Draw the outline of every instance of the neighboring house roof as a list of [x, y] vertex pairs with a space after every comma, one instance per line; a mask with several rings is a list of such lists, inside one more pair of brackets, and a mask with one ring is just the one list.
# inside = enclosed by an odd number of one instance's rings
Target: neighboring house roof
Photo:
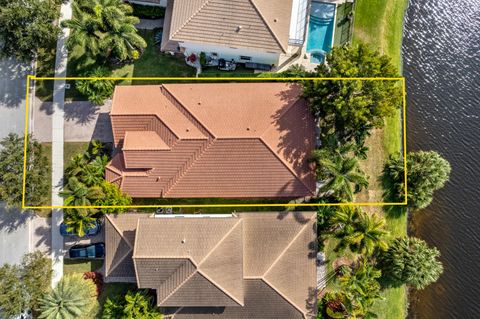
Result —
[[166, 12], [166, 25], [165, 30], [168, 34], [168, 41], [186, 41], [215, 44], [230, 47], [241, 47], [271, 52], [286, 52], [288, 46], [289, 32], [293, 0], [274, 1], [268, 0], [174, 0], [169, 1]]
[[125, 282], [136, 282], [139, 288], [156, 289], [158, 305], [164, 307], [182, 307], [174, 318], [218, 318], [218, 306], [223, 309], [224, 318], [272, 319], [281, 317], [290, 318], [310, 318], [315, 309], [316, 263], [316, 234], [315, 213], [239, 213], [229, 218], [149, 218], [147, 214], [108, 215], [106, 219], [105, 236], [106, 240], [105, 275], [107, 281]]
[[107, 167], [107, 180], [114, 182], [133, 197], [172, 197], [183, 198], [206, 197], [254, 198], [259, 197], [301, 197], [313, 195], [315, 191], [315, 176], [308, 159], [314, 147], [314, 120], [302, 96], [299, 85], [280, 83], [219, 83], [214, 84], [167, 84], [160, 86], [117, 86], [114, 94], [111, 115], [115, 144], [124, 148]]

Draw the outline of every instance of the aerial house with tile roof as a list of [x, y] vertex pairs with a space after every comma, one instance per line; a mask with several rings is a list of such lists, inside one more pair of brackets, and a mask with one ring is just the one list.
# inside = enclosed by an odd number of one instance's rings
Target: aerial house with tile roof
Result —
[[147, 214], [123, 214], [106, 216], [105, 225], [106, 254], [105, 259], [105, 282], [125, 282], [136, 283], [139, 288], [155, 289], [157, 304], [165, 314], [173, 314], [172, 319], [307, 319], [315, 318], [316, 300], [316, 216], [314, 212], [298, 213], [239, 213], [228, 216], [182, 215], [165, 215], [154, 217]]
[[308, 160], [315, 145], [315, 131], [314, 120], [305, 102], [301, 97], [301, 89], [297, 84], [277, 83], [196, 83], [192, 84], [173, 84], [130, 86], [117, 86], [114, 93], [110, 116], [117, 153], [106, 167], [106, 180], [115, 184], [132, 197], [155, 198], [301, 198], [315, 195], [316, 182], [312, 165]]
[[146, 0], [134, 2], [142, 2], [146, 4], [157, 4], [166, 7], [161, 46], [162, 51], [181, 51], [187, 56], [192, 53], [197, 54], [204, 52], [209, 56], [215, 58], [232, 59], [238, 62], [252, 62], [277, 66], [294, 55], [299, 55], [305, 38], [307, 17], [308, 0], [167, 0]]

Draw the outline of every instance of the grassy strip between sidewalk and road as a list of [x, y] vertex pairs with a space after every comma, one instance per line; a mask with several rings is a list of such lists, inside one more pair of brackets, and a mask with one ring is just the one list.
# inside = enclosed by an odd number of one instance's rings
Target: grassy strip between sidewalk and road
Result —
[[[394, 64], [401, 72], [401, 51], [404, 15], [409, 0], [356, 0], [356, 7], [353, 40], [354, 44], [361, 42], [369, 43], [373, 46], [378, 48], [381, 52], [390, 56]], [[385, 289], [381, 294], [384, 299], [375, 303], [373, 311], [377, 314], [378, 318], [387, 319], [404, 319], [407, 315], [407, 296], [405, 287], [391, 288]], [[400, 152], [402, 140], [401, 123], [400, 119], [401, 113], [399, 110], [394, 116], [387, 118], [385, 128], [380, 132], [381, 146], [382, 150], [376, 150], [377, 155], [382, 155], [385, 160], [392, 154]], [[400, 216], [392, 216], [386, 215], [387, 227], [393, 237], [407, 235], [407, 216], [404, 214]]]

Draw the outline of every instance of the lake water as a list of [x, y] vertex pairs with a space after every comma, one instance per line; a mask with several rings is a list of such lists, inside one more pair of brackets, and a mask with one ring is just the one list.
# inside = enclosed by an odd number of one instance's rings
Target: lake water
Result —
[[439, 281], [415, 295], [416, 301], [410, 312], [410, 318], [427, 319], [480, 318], [480, 0], [411, 0], [406, 16], [403, 49], [404, 74], [407, 79], [407, 109], [408, 122], [407, 126], [408, 150], [436, 150], [449, 160], [452, 166], [451, 180], [444, 189], [436, 193], [433, 204], [416, 215], [413, 221], [416, 236], [420, 237], [441, 250], [445, 271]]

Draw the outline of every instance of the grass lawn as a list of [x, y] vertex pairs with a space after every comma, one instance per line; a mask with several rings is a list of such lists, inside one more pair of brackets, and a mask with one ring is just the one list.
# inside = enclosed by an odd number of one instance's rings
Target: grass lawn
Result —
[[67, 167], [70, 161], [76, 154], [83, 153], [88, 150], [89, 144], [91, 143], [87, 142], [65, 142], [64, 145], [64, 169]]
[[[41, 143], [43, 150], [49, 164], [47, 167], [47, 175], [49, 186], [49, 190], [51, 189], [51, 177], [52, 171], [51, 167], [52, 161], [52, 144], [50, 143]], [[39, 216], [44, 217], [49, 217], [51, 214], [51, 209], [43, 209], [39, 210], [36, 210], [36, 214]], [[50, 206], [52, 197], [51, 191], [49, 191], [47, 197], [43, 205], [46, 206]], [[27, 205], [30, 203], [26, 203]]]
[[103, 260], [82, 260], [64, 259], [64, 273], [65, 275], [70, 274], [80, 273], [82, 274], [86, 272], [95, 271], [101, 268], [103, 264]]
[[[403, 29], [403, 19], [408, 0], [393, 0], [389, 1], [379, 0], [356, 0], [356, 7], [353, 40], [354, 43], [365, 42], [377, 47], [381, 52], [390, 56], [394, 64], [401, 70], [401, 48]], [[385, 128], [374, 133], [367, 143], [371, 146], [369, 158], [387, 159], [389, 155], [400, 152], [402, 141], [401, 137], [400, 110], [394, 116], [387, 118]], [[373, 311], [381, 318], [388, 319], [404, 319], [407, 314], [407, 296], [405, 287], [389, 288], [382, 292], [384, 299], [375, 303]], [[387, 227], [392, 236], [407, 236], [407, 215], [394, 216], [386, 213]]]
[[[139, 30], [139, 34], [144, 38], [147, 43], [147, 47], [140, 58], [131, 64], [120, 66], [108, 66], [112, 77], [191, 77], [195, 75], [195, 69], [186, 65], [183, 58], [179, 56], [173, 56], [160, 52], [159, 47], [154, 44], [154, 40], [155, 30]], [[85, 58], [83, 49], [77, 46], [69, 55], [69, 60], [67, 70], [67, 75], [72, 77], [84, 75], [85, 71], [101, 65], [101, 61]], [[123, 81], [119, 84], [130, 84], [132, 81]], [[148, 81], [142, 81], [134, 84], [148, 84]]]

